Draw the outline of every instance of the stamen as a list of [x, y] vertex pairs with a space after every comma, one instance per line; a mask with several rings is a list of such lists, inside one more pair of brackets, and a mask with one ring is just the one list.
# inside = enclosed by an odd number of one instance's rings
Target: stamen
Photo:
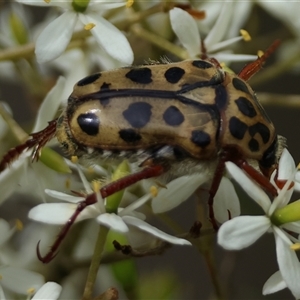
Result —
[[51, 1], [52, 0], [44, 0], [44, 3], [45, 1], [48, 5]]
[[240, 31], [241, 36], [243, 37], [244, 41], [249, 42], [247, 41], [251, 41], [251, 39], [252, 39], [250, 35], [246, 30], [242, 29]]
[[292, 244], [290, 247], [290, 249], [296, 251], [300, 250], [300, 243], [294, 243], [296, 244]]
[[126, 3], [126, 8], [129, 8], [133, 5], [134, 1], [135, 0], [127, 0]]
[[65, 181], [65, 188], [68, 190], [70, 190], [71, 184], [71, 179], [69, 178], [68, 177]]
[[16, 219], [16, 224], [15, 222], [16, 229], [20, 231], [23, 230], [23, 223], [20, 221], [22, 220]]
[[95, 193], [99, 192], [100, 188], [101, 188], [101, 184], [100, 181], [95, 180], [93, 181], [92, 182], [92, 186], [93, 190]]
[[85, 25], [84, 28], [84, 29], [89, 31], [90, 30], [92, 29], [97, 25], [93, 23], [89, 23]]
[[260, 57], [261, 57], [265, 54], [264, 53], [262, 50], [258, 50], [257, 52], [257, 56]]
[[33, 295], [36, 291], [36, 289], [32, 287], [28, 289], [27, 292], [28, 295]]
[[76, 164], [77, 162], [78, 164], [78, 157], [76, 156], [72, 156], [71, 159], [72, 162]]
[[158, 190], [156, 186], [151, 186], [150, 188], [150, 192], [152, 196], [152, 197], [156, 197], [158, 193]]

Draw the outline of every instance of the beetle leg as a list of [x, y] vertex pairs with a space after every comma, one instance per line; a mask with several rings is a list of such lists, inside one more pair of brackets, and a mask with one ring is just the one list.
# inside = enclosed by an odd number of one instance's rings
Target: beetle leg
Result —
[[0, 172], [1, 172], [24, 152], [29, 149], [33, 148], [32, 159], [32, 161], [36, 160], [37, 161], [39, 157], [39, 153], [42, 148], [43, 148], [45, 144], [55, 136], [56, 130], [57, 119], [56, 119], [49, 122], [48, 126], [44, 129], [36, 133], [34, 133], [30, 134], [31, 138], [26, 141], [22, 144], [17, 146], [17, 147], [11, 149], [5, 154], [0, 163]]
[[246, 81], [247, 81], [260, 70], [265, 62], [272, 53], [276, 50], [280, 43], [280, 41], [279, 40], [275, 40], [267, 49], [261, 57], [259, 57], [254, 61], [248, 64], [239, 72], [238, 76], [242, 79]]
[[[145, 179], [158, 176], [165, 172], [165, 168], [160, 165], [153, 164], [146, 167], [139, 172], [134, 173], [130, 174], [111, 183], [107, 185], [100, 189], [100, 193], [103, 198], [107, 197], [143, 179]], [[36, 250], [38, 259], [44, 263], [49, 263], [57, 255], [57, 251], [60, 245], [78, 216], [86, 207], [94, 204], [97, 202], [97, 198], [96, 193], [92, 193], [87, 196], [85, 200], [79, 203], [75, 211], [61, 230], [58, 235], [54, 243], [50, 248], [50, 251], [44, 256], [41, 255], [39, 248], [40, 241], [38, 242]]]

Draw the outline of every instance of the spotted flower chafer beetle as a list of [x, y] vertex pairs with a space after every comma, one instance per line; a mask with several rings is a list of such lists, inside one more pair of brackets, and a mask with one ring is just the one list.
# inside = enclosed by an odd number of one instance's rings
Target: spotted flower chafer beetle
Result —
[[[284, 145], [284, 139], [276, 135], [274, 127], [256, 97], [247, 80], [261, 68], [266, 59], [277, 46], [279, 42], [275, 42], [264, 55], [248, 65], [237, 75], [224, 71], [215, 59], [202, 59], [171, 63], [152, 64], [135, 67], [128, 67], [99, 73], [86, 77], [78, 82], [68, 100], [67, 106], [59, 118], [50, 122], [44, 130], [32, 134], [30, 139], [23, 144], [9, 151], [0, 164], [1, 171], [25, 150], [33, 148], [32, 158], [37, 160], [41, 149], [51, 138], [56, 137], [68, 154], [77, 156], [94, 163], [101, 159], [116, 161], [126, 158], [131, 162], [138, 163], [140, 170], [105, 186], [100, 190], [102, 197], [106, 197], [140, 180], [167, 174], [173, 178], [188, 174], [199, 173], [213, 164], [215, 169], [209, 193], [209, 216], [214, 228], [218, 228], [212, 207], [214, 198], [224, 172], [226, 161], [232, 161], [245, 171], [250, 176], [272, 194], [277, 194], [268, 178], [275, 167]], [[87, 206], [97, 202], [95, 194], [90, 194], [78, 207], [76, 211], [62, 230], [48, 254], [44, 257], [38, 252], [39, 259], [47, 263], [53, 258], [60, 243], [80, 212]], [[249, 161], [256, 162], [261, 172], [256, 169]]]

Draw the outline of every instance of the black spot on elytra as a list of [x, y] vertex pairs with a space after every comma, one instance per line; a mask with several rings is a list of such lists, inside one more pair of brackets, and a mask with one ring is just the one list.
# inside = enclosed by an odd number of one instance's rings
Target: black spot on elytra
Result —
[[106, 91], [110, 89], [109, 86], [112, 84], [104, 82], [101, 86], [100, 89], [100, 91]]
[[247, 98], [243, 97], [239, 97], [235, 102], [238, 107], [239, 111], [246, 116], [250, 118], [252, 118], [256, 116], [257, 114], [254, 106], [253, 105]]
[[97, 73], [92, 75], [91, 75], [84, 78], [79, 81], [78, 80], [77, 86], [84, 86], [92, 83], [98, 79], [99, 77], [100, 79], [101, 73]]
[[191, 141], [198, 146], [203, 147], [203, 148], [210, 144], [211, 140], [210, 135], [207, 133], [203, 131], [199, 130], [196, 130], [192, 131]]
[[232, 83], [235, 88], [236, 89], [240, 91], [244, 92], [248, 94], [251, 94], [245, 82], [242, 80], [238, 78], [234, 78], [232, 81]]
[[182, 77], [185, 73], [184, 69], [177, 67], [171, 67], [166, 71], [164, 75], [166, 79], [169, 83], [177, 83]]
[[270, 137], [270, 131], [267, 126], [262, 123], [259, 122], [249, 127], [249, 134], [253, 137], [256, 133], [260, 134], [261, 137], [264, 143], [267, 143], [269, 141]]
[[232, 117], [229, 122], [229, 129], [232, 136], [240, 140], [243, 139], [244, 136], [246, 132], [248, 127], [245, 123], [241, 121], [237, 118], [236, 117]]
[[127, 109], [123, 113], [124, 118], [125, 118], [132, 127], [137, 128], [141, 128], [145, 126], [149, 121], [151, 117], [152, 113], [151, 110], [152, 106], [149, 104], [145, 102], [137, 102], [129, 105]]
[[125, 76], [131, 80], [131, 81], [142, 84], [148, 84], [152, 82], [152, 73], [150, 68], [149, 68], [143, 67], [145, 68], [139, 68], [131, 69]]
[[77, 121], [82, 131], [91, 136], [94, 136], [98, 134], [99, 130], [100, 121], [98, 117], [98, 116], [93, 113], [84, 113], [86, 114], [82, 114], [77, 117]]
[[248, 145], [249, 149], [253, 152], [255, 152], [259, 151], [259, 145], [258, 141], [252, 138], [249, 142]]
[[226, 107], [227, 103], [227, 99], [228, 95], [226, 89], [223, 85], [217, 85], [215, 89], [215, 102], [219, 110], [224, 109]]
[[163, 118], [166, 123], [167, 124], [173, 126], [177, 126], [181, 124], [184, 120], [184, 116], [178, 108], [174, 106], [169, 106], [165, 111], [163, 115]]
[[[112, 84], [104, 82], [101, 86], [100, 88], [100, 92], [105, 92], [110, 90], [110, 87], [108, 87]], [[101, 99], [101, 97], [99, 98], [102, 105], [105, 106], [110, 102], [110, 99], [106, 97], [103, 99]]]
[[198, 68], [205, 69], [211, 68], [213, 65], [210, 63], [206, 61], [202, 60], [194, 60], [192, 63], [192, 65]]
[[140, 134], [135, 131], [134, 129], [129, 128], [127, 129], [123, 129], [119, 131], [119, 135], [125, 142], [130, 143], [138, 142], [142, 138]]

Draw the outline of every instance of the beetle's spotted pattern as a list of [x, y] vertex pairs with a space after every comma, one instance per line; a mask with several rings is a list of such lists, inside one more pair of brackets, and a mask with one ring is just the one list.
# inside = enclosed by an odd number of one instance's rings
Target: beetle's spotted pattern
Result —
[[[0, 162], [0, 171], [27, 149], [33, 149], [33, 159], [37, 158], [42, 147], [55, 136], [64, 148], [72, 155], [82, 156], [94, 162], [99, 158], [110, 160], [126, 158], [139, 164], [140, 170], [100, 188], [101, 197], [105, 198], [143, 179], [159, 176], [167, 172], [173, 177], [199, 172], [203, 172], [212, 180], [208, 198], [209, 216], [214, 228], [218, 228], [213, 209], [213, 200], [221, 181], [225, 168], [225, 161], [232, 161], [241, 168], [272, 195], [276, 195], [277, 191], [268, 179], [276, 164], [284, 146], [284, 139], [276, 134], [272, 123], [257, 100], [256, 96], [246, 81], [257, 72], [267, 58], [274, 50], [279, 42], [275, 42], [264, 55], [248, 65], [237, 75], [225, 72], [216, 60], [196, 60], [164, 64], [154, 64], [138, 67], [129, 67], [95, 74], [82, 79], [75, 86], [69, 98], [67, 107], [58, 119], [50, 121], [48, 126], [42, 131], [32, 134], [30, 139], [8, 152]], [[42, 257], [37, 247], [37, 255], [42, 262], [48, 262], [54, 257], [61, 242], [83, 208], [97, 202], [98, 197], [92, 192], [79, 205], [64, 227], [47, 255]], [[249, 164], [248, 160], [256, 165], [255, 159], [262, 173]]]
[[79, 156], [87, 152], [86, 147], [96, 149], [99, 154], [103, 150], [112, 151], [114, 157], [118, 151], [136, 152], [140, 149], [146, 150], [152, 155], [163, 147], [171, 145], [174, 160], [179, 152], [181, 157], [190, 157], [196, 160], [214, 159], [218, 154], [220, 149], [233, 146], [242, 151], [245, 157], [255, 159], [259, 161], [264, 158], [264, 153], [271, 147], [277, 147], [273, 142], [276, 137], [274, 128], [258, 101], [250, 86], [243, 80], [236, 75], [225, 72], [212, 62], [204, 60], [193, 60], [184, 62], [152, 65], [121, 69], [95, 74], [81, 80], [75, 86], [67, 108], [61, 117], [57, 127], [57, 138], [68, 151]]

